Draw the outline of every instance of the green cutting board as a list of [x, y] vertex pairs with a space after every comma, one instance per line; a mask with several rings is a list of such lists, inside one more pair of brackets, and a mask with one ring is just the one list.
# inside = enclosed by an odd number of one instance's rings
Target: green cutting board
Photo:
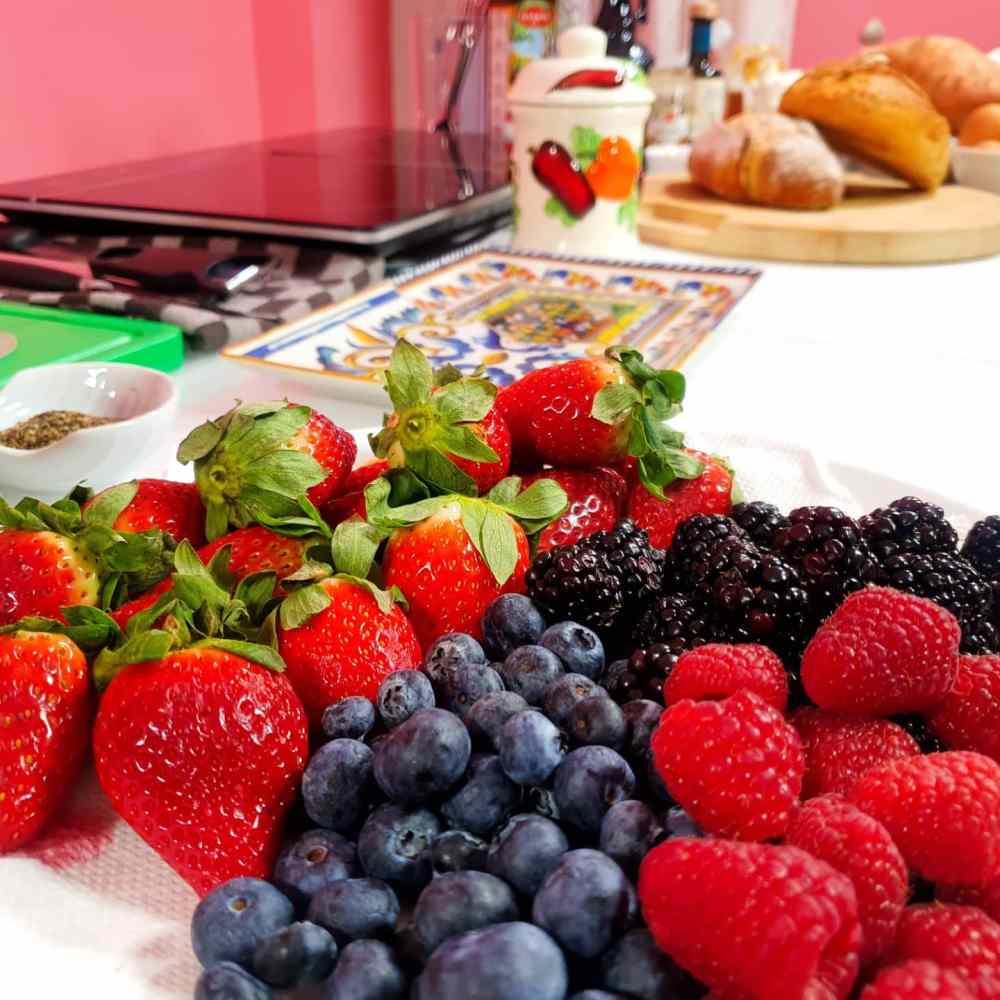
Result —
[[25, 368], [48, 364], [87, 361], [127, 362], [169, 372], [179, 369], [183, 360], [183, 334], [177, 326], [147, 320], [0, 302], [0, 385], [5, 384], [14, 373]]

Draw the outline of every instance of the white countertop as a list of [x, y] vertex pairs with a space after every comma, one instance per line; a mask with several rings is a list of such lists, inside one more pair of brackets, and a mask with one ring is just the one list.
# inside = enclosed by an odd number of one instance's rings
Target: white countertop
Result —
[[[1000, 511], [1000, 475], [988, 455], [995, 454], [1000, 385], [1000, 257], [986, 260], [934, 266], [861, 267], [759, 263], [763, 277], [686, 367], [690, 380], [686, 414], [677, 421], [696, 441], [696, 430], [740, 430], [790, 444], [802, 444], [829, 458], [868, 468], [985, 510]], [[234, 399], [287, 398], [317, 406], [349, 430], [379, 425], [382, 411], [374, 407], [318, 394], [314, 386], [210, 355], [190, 357], [177, 377], [182, 394], [175, 440], [197, 423], [223, 412]], [[651, 261], [749, 264], [651, 248], [642, 254]], [[178, 466], [167, 467], [174, 442], [166, 441], [151, 459], [150, 473], [183, 474]]]

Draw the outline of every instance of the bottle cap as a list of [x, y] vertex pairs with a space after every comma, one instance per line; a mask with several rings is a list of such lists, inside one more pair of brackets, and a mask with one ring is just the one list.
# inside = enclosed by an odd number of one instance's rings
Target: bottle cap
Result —
[[689, 17], [694, 18], [708, 20], [715, 20], [720, 16], [719, 4], [713, 0], [695, 0], [690, 4], [689, 13]]

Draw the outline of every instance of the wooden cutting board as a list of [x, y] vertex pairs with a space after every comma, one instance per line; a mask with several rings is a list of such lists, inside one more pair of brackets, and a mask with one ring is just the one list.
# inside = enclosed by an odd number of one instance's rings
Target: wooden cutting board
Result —
[[727, 203], [693, 184], [687, 175], [671, 177], [649, 177], [644, 180], [639, 218], [639, 234], [645, 242], [727, 257], [858, 264], [905, 264], [956, 261], [1000, 254], [1000, 195], [950, 184], [931, 194], [902, 189], [892, 184], [868, 180], [849, 181], [846, 200], [829, 211], [796, 211]]

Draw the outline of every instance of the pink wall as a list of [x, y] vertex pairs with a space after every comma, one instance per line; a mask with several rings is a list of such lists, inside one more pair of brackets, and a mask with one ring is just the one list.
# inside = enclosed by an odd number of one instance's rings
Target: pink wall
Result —
[[49, 0], [12, 3], [5, 17], [0, 57], [0, 181], [168, 154], [318, 128], [388, 122], [390, 101], [385, 26], [388, 18], [388, 0], [363, 3], [323, 0], [90, 0]]
[[994, 0], [949, 0], [943, 3], [926, 0], [799, 0], [793, 58], [795, 66], [809, 67], [823, 60], [850, 55], [857, 51], [859, 31], [870, 18], [878, 17], [885, 25], [887, 41], [914, 34], [947, 34], [962, 37], [988, 51], [1000, 45], [1000, 4]]

